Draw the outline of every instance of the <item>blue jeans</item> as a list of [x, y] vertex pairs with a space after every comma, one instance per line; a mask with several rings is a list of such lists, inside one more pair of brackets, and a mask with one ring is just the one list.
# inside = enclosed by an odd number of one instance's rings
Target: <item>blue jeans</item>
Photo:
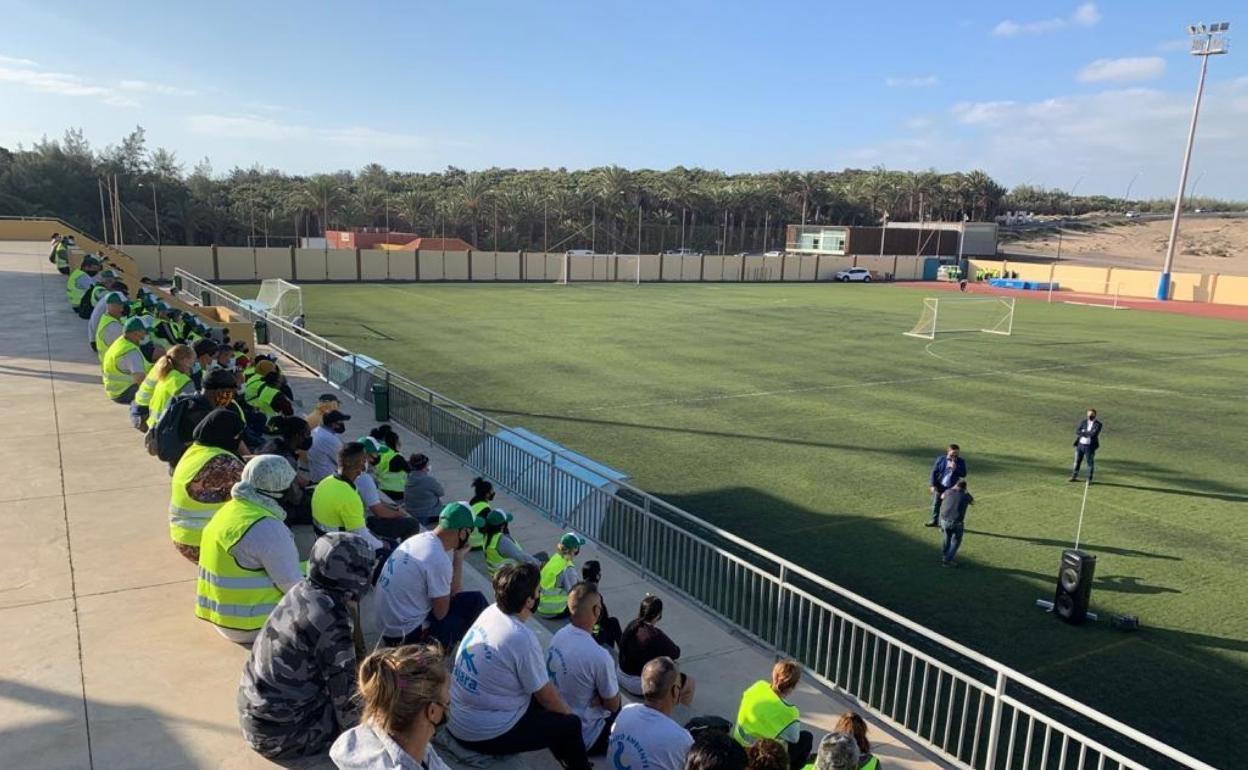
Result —
[[961, 525], [945, 525], [942, 521], [941, 528], [943, 537], [942, 554], [942, 561], [947, 563], [953, 561], [956, 554], [960, 547], [964, 532], [964, 527]]
[[1075, 457], [1072, 472], [1072, 477], [1077, 475], [1082, 463], [1086, 457], [1089, 481], [1093, 478], [1095, 465], [1094, 460], [1095, 450], [1078, 444], [1075, 449]]
[[484, 595], [476, 591], [462, 591], [452, 596], [447, 615], [440, 620], [433, 618], [432, 614], [428, 617], [426, 626], [413, 630], [403, 637], [383, 636], [382, 641], [385, 646], [424, 643], [432, 639], [437, 641], [447, 650], [453, 650], [478, 617], [490, 605]]

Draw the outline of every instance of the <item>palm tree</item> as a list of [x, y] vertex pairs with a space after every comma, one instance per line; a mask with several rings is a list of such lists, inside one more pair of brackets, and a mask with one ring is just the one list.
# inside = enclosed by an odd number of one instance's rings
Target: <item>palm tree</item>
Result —
[[330, 175], [319, 174], [306, 181], [294, 195], [294, 200], [305, 212], [320, 213], [320, 227], [323, 237], [329, 225], [331, 213], [337, 213], [342, 206], [344, 198], [344, 189], [337, 179]]
[[464, 176], [460, 182], [458, 188], [459, 203], [464, 215], [470, 220], [472, 239], [472, 245], [474, 249], [478, 247], [480, 217], [491, 197], [492, 187], [489, 180], [480, 172], [472, 172]]

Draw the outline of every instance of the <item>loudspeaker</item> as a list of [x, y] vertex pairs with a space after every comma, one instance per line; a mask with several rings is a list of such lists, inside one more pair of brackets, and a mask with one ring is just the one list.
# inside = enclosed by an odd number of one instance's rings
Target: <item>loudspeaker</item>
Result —
[[1086, 619], [1097, 557], [1080, 550], [1066, 549], [1062, 554], [1057, 581], [1053, 610], [1057, 617], [1071, 624], [1080, 624]]

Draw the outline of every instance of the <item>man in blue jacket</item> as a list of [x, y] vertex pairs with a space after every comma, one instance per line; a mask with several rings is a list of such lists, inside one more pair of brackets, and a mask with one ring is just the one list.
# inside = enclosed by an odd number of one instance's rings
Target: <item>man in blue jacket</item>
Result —
[[950, 444], [945, 454], [937, 458], [931, 470], [929, 481], [929, 489], [932, 495], [929, 521], [924, 526], [929, 527], [937, 527], [942, 495], [945, 490], [955, 486], [958, 481], [966, 477], [967, 471], [965, 460], [960, 456], [960, 447], [956, 444]]
[[1082, 463], [1086, 459], [1088, 471], [1088, 482], [1092, 484], [1094, 472], [1094, 456], [1099, 447], [1099, 435], [1103, 427], [1102, 423], [1097, 418], [1096, 409], [1088, 409], [1086, 419], [1080, 421], [1076, 427], [1076, 436], [1074, 442], [1075, 456], [1071, 474], [1069, 481], [1074, 482], [1078, 480], [1078, 474]]

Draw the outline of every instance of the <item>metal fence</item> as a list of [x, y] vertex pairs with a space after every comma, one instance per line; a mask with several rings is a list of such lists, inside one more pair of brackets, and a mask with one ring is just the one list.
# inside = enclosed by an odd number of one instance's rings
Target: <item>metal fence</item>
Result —
[[[271, 345], [361, 401], [372, 404], [374, 383], [387, 386], [392, 419], [449, 452], [564, 527], [588, 530], [598, 525], [598, 544], [658, 583], [733, 626], [775, 654], [795, 659], [820, 682], [856, 700], [861, 706], [954, 766], [987, 770], [1141, 770], [1212, 767], [1020, 673], [624, 482], [611, 493], [565, 470], [576, 458], [528, 451], [498, 437], [509, 427], [383, 367], [357, 366], [350, 351], [276, 317], [251, 310], [230, 292], [178, 269], [174, 285], [201, 302], [223, 306], [248, 319], [266, 321]], [[569, 498], [588, 501], [570, 510], [556, 503]]]

